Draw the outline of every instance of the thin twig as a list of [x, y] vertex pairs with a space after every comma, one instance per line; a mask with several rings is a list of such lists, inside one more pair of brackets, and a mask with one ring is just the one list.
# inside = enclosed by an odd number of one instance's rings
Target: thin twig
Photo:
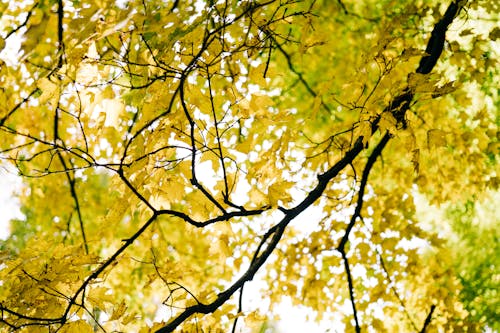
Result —
[[346, 244], [348, 240], [349, 235], [356, 222], [357, 218], [361, 218], [361, 211], [364, 203], [363, 198], [369, 175], [372, 168], [377, 159], [381, 154], [384, 148], [388, 142], [391, 137], [387, 131], [386, 133], [370, 155], [363, 171], [362, 178], [360, 184], [360, 188], [358, 192], [358, 197], [356, 207], [354, 212], [342, 238], [337, 249], [339, 251], [343, 253]]
[[342, 250], [341, 253], [344, 262], [344, 266], [346, 273], [348, 282], [348, 286], [350, 297], [352, 307], [353, 311], [353, 315], [355, 323], [355, 327], [356, 333], [360, 333], [361, 329], [356, 308], [356, 304], [354, 292], [354, 287], [347, 256], [344, 250]]

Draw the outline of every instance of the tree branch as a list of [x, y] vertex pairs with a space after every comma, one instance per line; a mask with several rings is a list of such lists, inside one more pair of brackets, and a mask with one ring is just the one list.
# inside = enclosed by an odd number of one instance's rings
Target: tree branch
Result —
[[63, 323], [67, 320], [70, 311], [72, 306], [76, 304], [76, 299], [84, 292], [87, 287], [94, 279], [98, 278], [101, 273], [115, 262], [118, 257], [122, 253], [131, 245], [132, 245], [135, 240], [156, 220], [158, 216], [157, 214], [153, 214], [141, 227], [138, 231], [137, 231], [129, 238], [125, 240], [123, 245], [116, 251], [87, 277], [75, 293], [73, 294], [65, 311], [61, 318]]
[[425, 333], [429, 324], [430, 324], [432, 317], [432, 315], [436, 307], [436, 305], [432, 305], [430, 309], [429, 313], [426, 318], [423, 326], [420, 332], [421, 333]]
[[24, 21], [19, 25], [8, 33], [7, 34], [4, 38], [4, 40], [7, 40], [10, 36], [18, 31], [22, 28], [26, 26], [29, 20], [33, 13], [33, 11], [39, 4], [38, 0], [37, 3], [36, 1], [28, 12]]
[[[270, 38], [280, 52], [285, 58], [287, 62], [288, 68], [295, 74], [296, 74], [299, 80], [306, 89], [310, 95], [316, 98], [318, 94], [317, 94], [304, 77], [302, 73], [297, 70], [293, 64], [290, 54], [283, 48], [281, 44], [278, 43], [272, 34], [268, 31], [264, 31]], [[332, 113], [332, 111], [328, 105], [324, 103], [321, 98], [321, 105], [324, 109], [330, 113]]]
[[341, 254], [344, 262], [344, 266], [346, 273], [348, 281], [348, 286], [351, 303], [353, 311], [353, 315], [355, 322], [355, 329], [356, 333], [360, 333], [361, 331], [357, 313], [356, 306], [354, 291], [354, 287], [351, 274], [347, 256], [345, 252], [342, 249]]
[[360, 184], [360, 188], [358, 192], [358, 197], [356, 207], [354, 212], [343, 236], [341, 240], [337, 249], [339, 252], [344, 253], [344, 249], [349, 237], [350, 232], [354, 226], [357, 218], [361, 216], [361, 211], [364, 203], [363, 198], [368, 179], [369, 174], [376, 160], [381, 154], [383, 150], [388, 142], [391, 136], [387, 131], [386, 133], [370, 155], [363, 171], [362, 178]]
[[432, 32], [426, 48], [426, 55], [422, 57], [422, 58], [416, 72], [422, 74], [427, 74], [431, 72], [435, 65], [443, 50], [444, 45], [445, 41], [445, 37], [448, 27], [452, 22], [461, 8], [463, 8], [458, 4], [462, 1], [456, 0], [451, 3], [448, 7], [445, 13], [441, 19], [436, 23]]
[[38, 88], [36, 88], [30, 92], [28, 96], [27, 96], [21, 101], [12, 108], [4, 117], [0, 119], [0, 127], [4, 126], [5, 123], [8, 119], [11, 116], [25, 103], [35, 94], [39, 92], [41, 90]]
[[[255, 259], [245, 273], [225, 291], [219, 294], [216, 300], [208, 304], [198, 304], [187, 308], [175, 318], [161, 329], [157, 330], [157, 333], [162, 333], [171, 332], [194, 313], [202, 313], [207, 314], [215, 311], [223, 304], [238, 290], [248, 281], [250, 281], [274, 250], [281, 238], [288, 224], [296, 217], [315, 202], [323, 193], [330, 181], [335, 177], [348, 165], [355, 159], [364, 148], [364, 137], [360, 136], [349, 151], [345, 155], [341, 160], [324, 173], [317, 176], [318, 183], [302, 202], [292, 209], [284, 210], [285, 215], [281, 221], [273, 228], [273, 235], [267, 246], [260, 256], [256, 256]], [[407, 88], [391, 102], [384, 112], [396, 113], [398, 121], [404, 125], [404, 120], [405, 112], [409, 109], [411, 100], [413, 99], [413, 93]], [[433, 68], [436, 62], [425, 60], [427, 56], [423, 56], [417, 72], [422, 73], [422, 63], [425, 64], [425, 69], [429, 71]], [[390, 136], [386, 133], [378, 146], [380, 152], [371, 156], [373, 160], [372, 165], [390, 138]], [[452, 2], [445, 15], [447, 17], [454, 13], [452, 19], [456, 13], [457, 2]], [[430, 45], [435, 42], [430, 40], [427, 49], [432, 50], [434, 57], [440, 55], [440, 49]], [[381, 115], [380, 115], [372, 122], [372, 134], [377, 130]], [[445, 30], [449, 24], [447, 19], [445, 19]], [[368, 175], [371, 165], [369, 169], [365, 169]], [[443, 19], [438, 22], [437, 27], [443, 20]], [[350, 288], [353, 286], [351, 280]]]
[[[208, 304], [198, 304], [187, 308], [164, 327], [156, 331], [158, 333], [164, 333], [171, 332], [176, 329], [179, 325], [192, 315], [196, 313], [201, 313], [205, 314], [214, 312], [248, 281], [252, 280], [256, 273], [267, 260], [276, 247], [289, 223], [310, 206], [321, 196], [330, 181], [340, 173], [363, 149], [362, 137], [348, 153], [325, 173], [318, 175], [318, 183], [305, 199], [295, 207], [285, 211], [285, 215], [279, 223], [269, 230], [261, 241], [250, 266], [244, 274], [226, 290], [219, 294], [217, 298], [212, 302]], [[267, 241], [267, 245], [259, 256], [259, 250], [263, 245]]]
[[57, 10], [58, 18], [58, 51], [59, 55], [57, 68], [61, 68], [63, 64], [64, 50], [63, 34], [64, 32], [63, 24], [64, 12], [64, 5], [63, 0], [58, 0], [58, 6]]
[[[68, 170], [65, 173], [67, 179], [70, 187], [70, 192], [73, 199], [75, 205], [75, 209], [77, 213], [78, 220], [84, 246], [85, 252], [87, 254], [89, 254], [89, 249], [82, 216], [81, 211], [79, 198], [76, 189], [76, 179], [74, 173], [74, 168], [68, 169], [66, 162], [63, 157], [60, 151], [58, 149], [57, 154], [59, 159], [65, 170]], [[69, 163], [71, 164], [71, 160]], [[72, 174], [71, 176], [70, 171]]]
[[402, 307], [405, 314], [410, 323], [415, 331], [419, 330], [418, 329], [415, 323], [407, 309], [406, 305], [403, 300], [396, 288], [394, 283], [387, 268], [385, 264], [385, 261], [383, 257], [381, 251], [380, 253], [377, 248], [376, 252], [380, 261], [381, 266], [386, 275], [386, 277], [389, 283], [389, 285], [392, 291]]

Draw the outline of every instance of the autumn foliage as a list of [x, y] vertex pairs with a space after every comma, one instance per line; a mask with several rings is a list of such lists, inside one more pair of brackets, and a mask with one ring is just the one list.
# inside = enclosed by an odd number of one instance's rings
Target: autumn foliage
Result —
[[334, 331], [375, 332], [446, 332], [499, 330], [498, 209], [495, 205], [499, 182], [499, 52], [498, 4], [494, 1], [314, 0], [203, 0], [193, 1], [129, 0], [118, 1], [30, 0], [0, 2], [0, 157], [4, 166], [23, 181], [17, 192], [24, 218], [11, 221], [9, 238], [0, 242], [0, 332], [269, 332], [280, 321], [278, 307], [286, 301], [312, 315], [311, 319]]

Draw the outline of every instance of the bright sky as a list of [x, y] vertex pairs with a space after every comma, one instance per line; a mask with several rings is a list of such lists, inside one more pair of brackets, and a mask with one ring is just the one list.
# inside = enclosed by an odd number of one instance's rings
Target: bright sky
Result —
[[23, 215], [20, 210], [18, 200], [15, 198], [14, 193], [20, 186], [20, 180], [12, 170], [4, 165], [0, 164], [0, 239], [6, 239], [9, 234], [9, 221], [14, 218], [23, 218]]

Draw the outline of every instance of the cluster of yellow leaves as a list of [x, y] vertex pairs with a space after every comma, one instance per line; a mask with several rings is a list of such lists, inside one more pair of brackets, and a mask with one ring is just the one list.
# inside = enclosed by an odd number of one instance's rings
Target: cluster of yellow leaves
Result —
[[79, 282], [86, 278], [92, 269], [98, 262], [98, 257], [94, 255], [83, 255], [81, 246], [68, 246], [53, 243], [43, 239], [35, 238], [29, 244], [19, 255], [13, 255], [6, 252], [2, 252], [2, 268], [0, 272], [0, 279], [2, 283], [1, 303], [2, 307], [21, 312], [28, 316], [42, 318], [49, 314], [52, 319], [62, 315], [68, 305], [68, 300], [64, 295], [70, 295], [75, 292]]
[[[267, 294], [274, 304], [285, 296], [316, 311], [320, 320], [327, 312], [338, 312], [349, 328], [353, 315], [344, 310], [351, 297], [344, 262], [337, 248], [353, 213], [362, 170], [381, 133], [388, 131], [393, 137], [369, 178], [364, 207], [351, 232], [346, 252], [353, 275], [353, 289], [365, 328], [368, 322], [377, 330], [413, 330], [422, 324], [431, 304], [438, 305], [439, 318], [432, 325], [449, 330], [463, 327], [467, 315], [455, 296], [460, 287], [450, 270], [440, 270], [439, 256], [446, 255], [435, 235], [422, 229], [415, 217], [414, 194], [419, 191], [438, 203], [466, 198], [487, 188], [498, 189], [498, 98], [495, 47], [499, 30], [478, 33], [464, 28], [460, 37], [474, 36], [464, 47], [461, 38], [452, 35], [437, 73], [427, 75], [411, 73], [421, 59], [428, 32], [442, 11], [436, 1], [427, 4], [396, 1], [317, 1], [223, 2], [145, 1], [111, 2], [96, 0], [83, 3], [64, 1], [64, 21], [58, 22], [56, 1], [2, 5], [2, 33], [22, 40], [18, 61], [0, 63], [0, 156], [15, 163], [26, 183], [19, 196], [27, 219], [12, 222], [13, 235], [2, 244], [0, 305], [23, 315], [4, 317], [21, 326], [30, 321], [22, 316], [56, 318], [62, 315], [82, 282], [105, 262], [107, 266], [85, 288], [70, 309], [71, 318], [60, 327], [62, 332], [102, 330], [153, 332], [187, 307], [212, 301], [249, 266], [261, 237], [275, 224], [277, 216], [298, 203], [318, 183], [317, 175], [341, 160], [361, 135], [367, 150], [340, 172], [315, 205], [318, 221], [298, 220], [297, 230], [289, 228], [266, 269]], [[245, 316], [244, 324], [256, 330], [265, 319], [255, 311], [243, 312], [234, 299], [209, 316], [196, 315], [187, 320], [182, 330], [226, 331], [236, 317]], [[386, 109], [406, 86], [416, 95], [407, 117], [407, 129]], [[245, 215], [252, 209], [267, 211], [257, 217], [228, 217], [202, 228], [195, 227], [230, 212]], [[425, 240], [436, 253], [427, 257], [407, 243]], [[383, 316], [402, 323], [392, 326], [370, 306], [382, 300]], [[372, 133], [372, 120], [378, 119], [378, 132]], [[147, 327], [145, 321], [165, 320]], [[124, 254], [112, 256], [125, 245]], [[8, 45], [1, 39], [0, 50]], [[62, 33], [62, 44], [55, 37]]]

